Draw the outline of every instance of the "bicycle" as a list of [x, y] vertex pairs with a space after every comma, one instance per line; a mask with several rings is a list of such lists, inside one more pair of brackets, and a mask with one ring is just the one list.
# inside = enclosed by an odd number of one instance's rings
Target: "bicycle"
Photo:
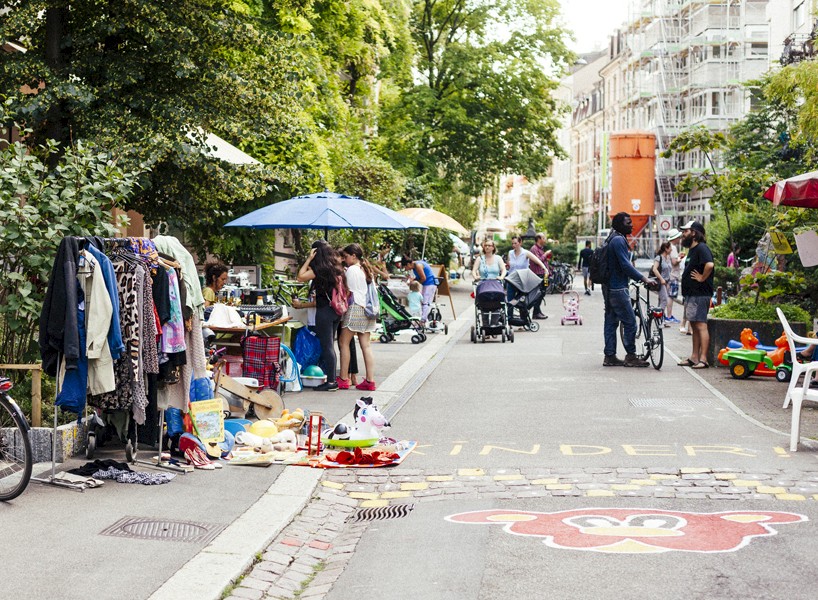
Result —
[[[642, 360], [649, 359], [655, 370], [660, 370], [663, 362], [664, 351], [663, 336], [663, 326], [664, 312], [661, 308], [649, 306], [649, 285], [639, 282], [631, 282], [631, 301], [636, 319], [636, 355]], [[620, 337], [624, 346], [624, 326], [620, 326]], [[646, 294], [642, 295], [640, 287], [644, 287]]]
[[20, 495], [26, 488], [31, 478], [33, 463], [33, 456], [29, 434], [30, 426], [20, 408], [8, 393], [12, 387], [12, 383], [8, 378], [0, 377], [0, 501], [9, 501]]

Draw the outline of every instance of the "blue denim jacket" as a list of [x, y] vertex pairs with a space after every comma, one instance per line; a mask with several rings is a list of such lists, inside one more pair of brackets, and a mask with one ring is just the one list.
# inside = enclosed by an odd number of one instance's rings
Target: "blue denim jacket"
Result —
[[629, 256], [630, 253], [626, 239], [622, 234], [613, 233], [608, 243], [609, 247], [607, 255], [611, 275], [608, 287], [611, 289], [619, 289], [628, 287], [629, 279], [639, 281], [646, 277], [632, 266]]

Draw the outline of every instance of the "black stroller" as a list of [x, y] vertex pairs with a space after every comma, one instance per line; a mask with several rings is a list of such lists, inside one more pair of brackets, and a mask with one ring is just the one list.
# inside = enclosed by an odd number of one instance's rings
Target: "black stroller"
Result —
[[478, 341], [485, 342], [488, 336], [500, 335], [503, 343], [507, 341], [514, 342], [514, 334], [507, 320], [506, 292], [501, 281], [494, 279], [480, 281], [476, 284], [475, 299], [475, 324], [471, 329], [471, 340], [474, 344]]
[[509, 325], [516, 327], [523, 327], [528, 330], [534, 332], [538, 331], [540, 327], [538, 323], [531, 318], [530, 310], [545, 296], [545, 290], [542, 284], [544, 280], [528, 269], [516, 270], [506, 277], [505, 282], [517, 295], [508, 303], [512, 310]]
[[395, 332], [410, 329], [415, 331], [411, 338], [412, 343], [416, 344], [426, 341], [427, 337], [423, 327], [418, 319], [412, 316], [385, 284], [379, 284], [378, 289], [380, 304], [380, 317], [383, 331], [379, 339], [381, 343], [387, 343], [395, 340]]

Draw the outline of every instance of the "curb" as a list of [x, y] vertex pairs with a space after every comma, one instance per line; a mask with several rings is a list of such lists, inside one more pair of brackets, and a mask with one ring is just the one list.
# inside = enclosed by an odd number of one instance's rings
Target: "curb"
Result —
[[[254, 562], [257, 554], [264, 551], [280, 532], [284, 530], [309, 502], [325, 470], [302, 467], [285, 468], [261, 497], [207, 546], [183, 566], [150, 596], [148, 600], [180, 600], [190, 598], [202, 600], [220, 600], [225, 589], [234, 584]], [[402, 391], [413, 383], [415, 376], [441, 352], [458, 340], [462, 331], [471, 319], [460, 317], [452, 323], [448, 335], [437, 334], [414, 355], [389, 376], [372, 395], [383, 410], [398, 398], [404, 403], [416, 390], [410, 388], [408, 398]], [[351, 411], [341, 419], [350, 423], [353, 415]]]

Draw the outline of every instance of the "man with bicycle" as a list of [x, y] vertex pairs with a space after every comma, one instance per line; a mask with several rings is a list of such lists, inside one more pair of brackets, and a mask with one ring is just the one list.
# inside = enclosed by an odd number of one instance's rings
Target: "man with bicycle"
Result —
[[[608, 282], [602, 284], [602, 289], [605, 308], [604, 323], [604, 366], [648, 367], [649, 363], [636, 355], [635, 339], [637, 327], [628, 287], [630, 278], [652, 286], [654, 282], [634, 268], [630, 258], [630, 249], [626, 236], [632, 232], [633, 226], [630, 215], [624, 211], [613, 216], [611, 233], [606, 241], [608, 247], [606, 256], [609, 276]], [[620, 323], [623, 325], [623, 343], [626, 353], [625, 360], [620, 359], [616, 356], [617, 346], [617, 333]]]

